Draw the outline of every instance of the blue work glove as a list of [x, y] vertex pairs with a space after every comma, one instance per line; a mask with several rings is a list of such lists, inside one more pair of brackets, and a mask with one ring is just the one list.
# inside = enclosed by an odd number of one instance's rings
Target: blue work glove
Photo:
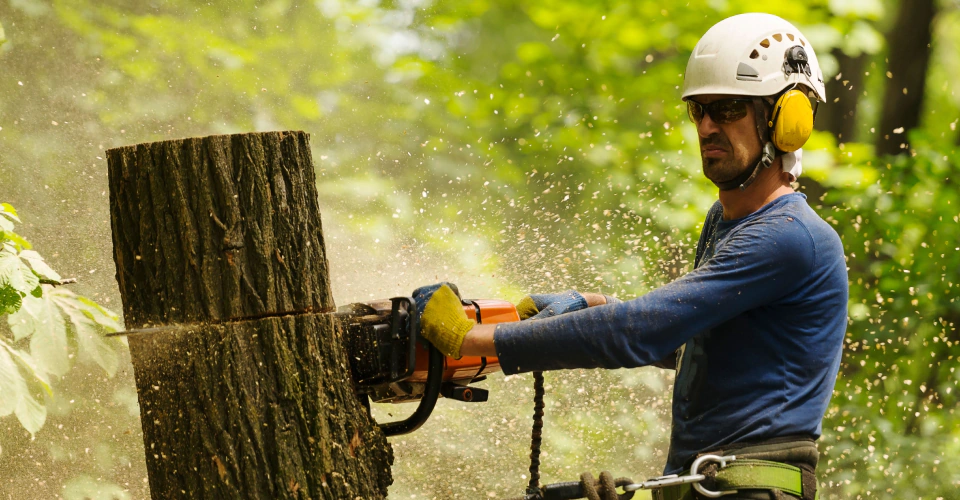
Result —
[[[586, 299], [576, 291], [570, 290], [555, 294], [540, 294], [524, 297], [516, 306], [518, 314], [521, 320], [532, 319], [541, 319], [586, 308], [588, 307]], [[623, 302], [612, 296], [604, 295], [607, 304], [614, 304]]]
[[462, 345], [466, 335], [476, 324], [467, 317], [460, 299], [458, 291], [455, 285], [444, 282], [435, 284], [418, 288], [413, 293], [413, 297], [420, 312], [420, 334], [447, 356], [459, 359]]
[[554, 294], [533, 294], [523, 298], [517, 305], [517, 311], [521, 320], [532, 319], [537, 320], [546, 318], [573, 311], [584, 309], [588, 307], [586, 299], [579, 293], [573, 290], [566, 291]]

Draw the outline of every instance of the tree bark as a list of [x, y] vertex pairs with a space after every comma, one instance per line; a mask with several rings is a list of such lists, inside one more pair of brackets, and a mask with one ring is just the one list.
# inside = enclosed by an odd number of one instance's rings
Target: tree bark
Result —
[[888, 70], [890, 74], [885, 91], [876, 147], [878, 154], [900, 154], [910, 151], [906, 133], [919, 125], [920, 117], [922, 111], [926, 77], [931, 49], [932, 24], [936, 11], [934, 0], [902, 0], [900, 5], [896, 21], [888, 37]]
[[127, 328], [161, 327], [128, 336], [136, 377], [151, 494], [154, 499], [300, 498], [305, 499], [384, 498], [391, 480], [392, 450], [352, 390], [341, 330], [329, 313], [334, 310], [308, 136], [303, 131], [204, 137], [144, 144], [108, 150], [111, 213], [117, 274]]

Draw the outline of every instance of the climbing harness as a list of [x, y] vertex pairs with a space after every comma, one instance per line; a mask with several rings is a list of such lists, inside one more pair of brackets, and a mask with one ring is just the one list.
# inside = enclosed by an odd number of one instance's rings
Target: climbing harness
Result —
[[[693, 462], [688, 473], [681, 475], [676, 474], [661, 476], [637, 484], [629, 478], [614, 478], [608, 471], [601, 472], [598, 480], [588, 472], [581, 473], [580, 481], [554, 483], [541, 486], [539, 469], [544, 409], [544, 380], [542, 372], [534, 372], [534, 409], [529, 472], [531, 476], [525, 495], [509, 500], [569, 500], [585, 498], [589, 500], [630, 500], [638, 490], [649, 490], [653, 500], [693, 500], [697, 498], [717, 498], [738, 494], [741, 490], [770, 491], [775, 498], [783, 498], [783, 493], [805, 499], [818, 499], [819, 495], [811, 492], [816, 486], [804, 488], [803, 473], [799, 467], [780, 462], [718, 454], [704, 454], [697, 457]], [[621, 488], [624, 492], [618, 493], [617, 488]]]

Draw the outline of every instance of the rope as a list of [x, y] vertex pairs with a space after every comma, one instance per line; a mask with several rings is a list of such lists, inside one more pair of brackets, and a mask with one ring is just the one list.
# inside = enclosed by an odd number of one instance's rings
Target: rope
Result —
[[595, 480], [589, 472], [582, 473], [580, 477], [581, 486], [585, 495], [588, 500], [628, 500], [634, 497], [635, 491], [627, 492], [619, 496], [615, 488], [634, 483], [630, 478], [620, 478], [614, 479], [611, 473], [603, 470], [600, 474], [599, 480]]
[[[543, 492], [540, 487], [539, 459], [542, 436], [544, 409], [544, 379], [542, 370], [533, 372], [534, 380], [534, 408], [530, 458], [531, 464], [529, 469], [531, 476], [525, 495], [509, 500], [531, 500], [542, 499]], [[582, 473], [580, 477], [580, 489], [588, 500], [631, 500], [635, 493], [633, 491], [618, 495], [616, 488], [635, 483], [630, 478], [615, 478], [608, 472], [602, 471], [599, 480], [595, 480], [589, 472]]]
[[534, 380], [534, 409], [530, 457], [531, 463], [529, 469], [531, 476], [527, 490], [527, 494], [536, 494], [540, 493], [540, 474], [539, 470], [540, 462], [540, 448], [542, 440], [542, 433], [544, 409], [544, 379], [542, 370], [533, 372]]

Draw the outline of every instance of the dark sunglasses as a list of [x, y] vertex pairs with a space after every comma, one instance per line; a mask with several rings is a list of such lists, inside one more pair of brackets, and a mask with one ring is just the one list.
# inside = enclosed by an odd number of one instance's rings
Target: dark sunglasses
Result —
[[705, 115], [709, 115], [712, 121], [721, 125], [735, 122], [747, 116], [748, 110], [748, 106], [752, 104], [752, 99], [735, 98], [717, 100], [709, 104], [701, 104], [691, 99], [686, 100], [687, 106], [688, 116], [694, 124], [699, 125]]

